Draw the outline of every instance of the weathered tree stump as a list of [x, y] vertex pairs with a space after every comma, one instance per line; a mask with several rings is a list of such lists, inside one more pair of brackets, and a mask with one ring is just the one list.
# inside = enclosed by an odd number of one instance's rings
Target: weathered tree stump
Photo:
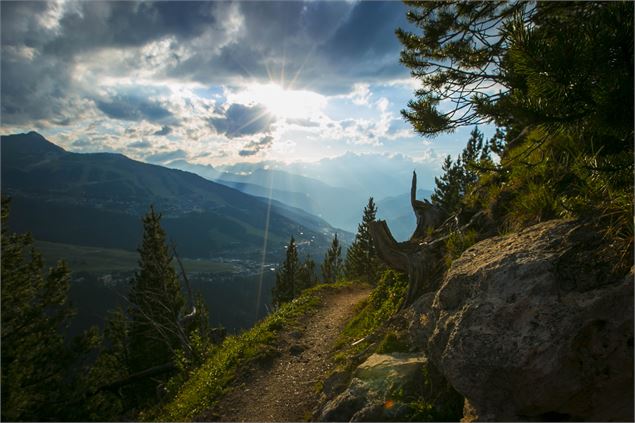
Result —
[[436, 290], [439, 279], [439, 272], [443, 270], [443, 245], [440, 241], [445, 238], [433, 240], [432, 236], [434, 229], [442, 223], [442, 213], [438, 208], [426, 200], [420, 201], [416, 199], [416, 187], [417, 181], [415, 172], [413, 172], [411, 191], [411, 205], [417, 219], [417, 224], [414, 232], [410, 240], [403, 242], [397, 242], [392, 235], [387, 223], [383, 220], [371, 222], [369, 229], [379, 257], [390, 267], [407, 274], [409, 279], [409, 287], [407, 297], [400, 307], [402, 308], [412, 303], [417, 294]]

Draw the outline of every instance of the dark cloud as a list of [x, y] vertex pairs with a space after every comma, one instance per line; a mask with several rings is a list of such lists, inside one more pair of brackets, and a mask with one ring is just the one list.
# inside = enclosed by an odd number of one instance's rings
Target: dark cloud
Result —
[[273, 143], [273, 137], [269, 136], [264, 136], [258, 140], [254, 140], [245, 145], [243, 149], [240, 150], [238, 154], [241, 156], [251, 156], [256, 154], [263, 150], [270, 148]]
[[172, 36], [181, 41], [187, 40], [198, 35], [211, 26], [215, 25], [214, 2], [131, 2], [92, 1], [88, 2], [78, 2], [76, 9], [68, 12], [60, 19], [58, 36], [46, 44], [45, 49], [47, 53], [67, 56], [71, 56], [83, 51], [104, 47], [126, 47], [143, 46], [149, 42]]
[[144, 98], [131, 95], [121, 94], [117, 94], [106, 100], [95, 100], [96, 107], [110, 117], [116, 119], [132, 121], [148, 120], [149, 121], [158, 121], [172, 116], [171, 112], [165, 108], [159, 103], [155, 101], [148, 100]]
[[269, 131], [272, 125], [275, 121], [275, 117], [270, 114], [265, 107], [261, 105], [247, 106], [239, 104], [231, 104], [224, 113], [224, 116], [210, 119], [210, 124], [215, 128], [218, 133], [222, 133], [231, 138], [236, 137], [255, 134]]
[[240, 2], [240, 8], [247, 31], [238, 39], [222, 48], [219, 53], [212, 55], [201, 52], [167, 70], [168, 74], [173, 77], [185, 76], [203, 83], [225, 83], [239, 78], [289, 83], [293, 81], [295, 87], [312, 89], [325, 94], [339, 94], [349, 92], [355, 82], [378, 82], [389, 79], [408, 77], [409, 73], [399, 62], [400, 45], [394, 33], [397, 26], [410, 27], [405, 17], [406, 7], [398, 1], [374, 2], [268, 2]]
[[133, 148], [143, 149], [150, 148], [152, 145], [153, 144], [146, 140], [141, 140], [143, 141], [138, 141], [128, 144], [128, 147]]
[[[4, 124], [19, 124], [46, 120], [59, 124], [70, 124], [87, 112], [87, 99], [95, 99], [95, 106], [113, 119], [155, 121], [170, 117], [170, 112], [162, 105], [150, 99], [149, 93], [127, 94], [105, 98], [98, 97], [89, 82], [80, 87], [74, 74], [82, 60], [108, 74], [126, 78], [142, 69], [158, 78], [166, 77], [212, 85], [231, 85], [241, 80], [287, 82], [294, 81], [294, 87], [314, 90], [325, 94], [346, 93], [357, 82], [376, 82], [397, 77], [406, 77], [409, 72], [398, 63], [400, 47], [394, 34], [396, 26], [408, 26], [405, 19], [406, 7], [400, 2], [173, 2], [132, 2], [87, 1], [62, 3], [46, 2], [0, 2], [2, 46], [1, 60], [2, 82], [1, 108]], [[263, 118], [248, 124], [233, 124], [242, 117], [227, 116], [213, 123], [218, 130], [231, 136], [255, 134], [270, 126], [274, 118]], [[88, 55], [105, 50], [122, 52], [116, 64], [92, 62]], [[135, 50], [159, 40], [167, 51], [160, 52]], [[237, 114], [250, 112], [232, 109]], [[242, 22], [240, 29], [232, 22]]]
[[153, 135], [158, 136], [165, 136], [170, 134], [171, 132], [172, 134], [172, 128], [168, 126], [161, 126], [163, 127], [159, 130], [153, 133]]
[[146, 161], [154, 163], [164, 163], [173, 160], [178, 159], [182, 159], [187, 158], [187, 153], [181, 149], [165, 152], [161, 152], [149, 155], [145, 157]]

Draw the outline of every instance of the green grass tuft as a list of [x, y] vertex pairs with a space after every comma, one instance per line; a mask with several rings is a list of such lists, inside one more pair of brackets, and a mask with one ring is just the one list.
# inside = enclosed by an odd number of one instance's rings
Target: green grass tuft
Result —
[[334, 357], [336, 362], [343, 364], [347, 362], [351, 356], [355, 355], [366, 349], [370, 344], [369, 340], [358, 341], [368, 337], [387, 322], [389, 318], [395, 314], [406, 295], [408, 282], [404, 274], [391, 270], [386, 270], [367, 300], [359, 304], [359, 311], [356, 315], [346, 326], [336, 342], [336, 347], [339, 351]]
[[210, 408], [219, 400], [229, 385], [235, 378], [239, 369], [245, 367], [249, 364], [271, 356], [277, 352], [276, 347], [278, 339], [278, 333], [282, 328], [291, 326], [297, 323], [297, 319], [318, 307], [322, 301], [322, 294], [328, 291], [340, 289], [351, 286], [346, 281], [335, 284], [321, 284], [307, 290], [299, 297], [291, 302], [285, 304], [251, 329], [239, 335], [226, 338], [224, 342], [210, 350], [207, 358], [201, 367], [192, 372], [188, 380], [182, 384], [172, 399], [157, 413], [145, 417], [151, 420], [168, 421], [189, 421]]

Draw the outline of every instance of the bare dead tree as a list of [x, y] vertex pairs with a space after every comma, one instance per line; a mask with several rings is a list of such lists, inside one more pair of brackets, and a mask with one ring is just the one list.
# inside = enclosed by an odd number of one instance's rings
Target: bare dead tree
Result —
[[458, 226], [458, 212], [441, 222], [442, 214], [438, 208], [429, 202], [416, 200], [416, 173], [413, 172], [411, 191], [411, 205], [417, 219], [417, 225], [411, 238], [404, 242], [396, 242], [386, 222], [382, 220], [370, 222], [369, 229], [379, 258], [390, 267], [407, 274], [409, 280], [408, 293], [401, 305], [402, 309], [413, 302], [417, 294], [437, 290], [442, 274], [445, 269], [444, 260], [444, 242], [454, 233], [463, 231], [474, 224], [482, 216], [483, 212], [476, 213], [466, 225]]

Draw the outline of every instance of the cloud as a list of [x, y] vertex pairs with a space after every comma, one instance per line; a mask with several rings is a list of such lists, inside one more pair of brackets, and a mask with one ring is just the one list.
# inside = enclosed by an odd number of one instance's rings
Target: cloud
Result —
[[230, 138], [256, 134], [270, 131], [272, 125], [275, 121], [275, 117], [270, 114], [265, 107], [261, 105], [247, 106], [236, 103], [229, 106], [223, 113], [223, 117], [215, 117], [209, 119], [210, 124], [215, 128], [218, 133], [224, 134]]
[[319, 127], [320, 123], [308, 118], [291, 118], [286, 120], [287, 124], [295, 125], [303, 127]]
[[[408, 73], [398, 62], [400, 47], [394, 35], [394, 27], [407, 25], [405, 18], [406, 8], [399, 2], [192, 2], [162, 2], [1, 2], [2, 30], [2, 113], [4, 122], [14, 124], [37, 121], [49, 121], [56, 124], [69, 124], [82, 118], [90, 118], [100, 111], [111, 118], [137, 121], [141, 119], [157, 120], [169, 115], [165, 105], [128, 97], [103, 99], [98, 91], [108, 78], [143, 78], [157, 81], [172, 80], [218, 85], [244, 84], [248, 81], [290, 83], [324, 93], [348, 93], [355, 82], [407, 77]], [[98, 110], [88, 103], [95, 97]], [[137, 103], [125, 107], [130, 100]]]
[[150, 148], [152, 145], [153, 144], [146, 140], [141, 140], [143, 141], [138, 141], [128, 144], [128, 148], [143, 149]]
[[145, 157], [146, 161], [154, 163], [164, 163], [172, 160], [179, 159], [183, 159], [188, 157], [187, 153], [183, 149], [178, 149], [173, 151], [161, 152], [152, 154]]
[[72, 143], [72, 146], [77, 147], [84, 147], [91, 146], [92, 144], [89, 140], [85, 139], [78, 139]]
[[245, 145], [243, 149], [242, 149], [237, 153], [241, 156], [250, 156], [255, 155], [261, 151], [267, 149], [271, 147], [273, 143], [273, 136], [264, 136], [258, 140], [254, 140]]
[[162, 136], [169, 135], [171, 132], [172, 134], [172, 128], [168, 126], [162, 126], [162, 128], [153, 133], [153, 135], [158, 136]]
[[145, 98], [132, 95], [121, 94], [117, 94], [105, 100], [95, 100], [96, 107], [111, 118], [124, 120], [135, 121], [145, 120], [152, 121], [158, 121], [172, 116], [172, 113], [157, 101], [149, 100]]

